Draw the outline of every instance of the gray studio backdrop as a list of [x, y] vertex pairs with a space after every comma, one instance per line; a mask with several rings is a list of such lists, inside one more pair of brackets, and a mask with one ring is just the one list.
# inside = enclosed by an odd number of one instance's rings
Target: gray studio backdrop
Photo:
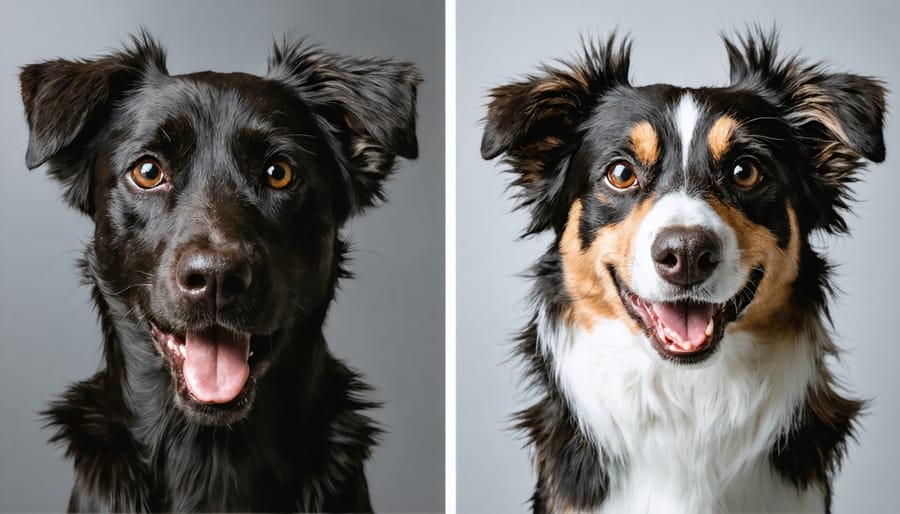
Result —
[[334, 352], [362, 372], [386, 406], [374, 414], [388, 431], [367, 469], [375, 509], [387, 512], [435, 512], [443, 510], [444, 440], [443, 375], [444, 45], [443, 3], [439, 1], [190, 1], [101, 1], [55, 2], [29, 0], [0, 4], [0, 252], [0, 511], [51, 512], [65, 510], [72, 479], [71, 467], [60, 450], [45, 443], [49, 433], [41, 428], [37, 412], [72, 381], [87, 378], [100, 364], [99, 333], [85, 287], [79, 285], [74, 263], [91, 232], [89, 220], [62, 204], [58, 187], [40, 170], [29, 173], [24, 166], [27, 131], [18, 91], [17, 72], [19, 65], [54, 57], [79, 58], [118, 48], [141, 24], [159, 37], [169, 52], [168, 67], [173, 74], [204, 70], [264, 73], [271, 41], [287, 33], [304, 35], [331, 51], [363, 56], [392, 56], [416, 62], [425, 77], [419, 96], [420, 159], [403, 163], [387, 188], [391, 201], [354, 221], [349, 229], [356, 248], [351, 266], [358, 278], [344, 282], [329, 319], [326, 335]]
[[895, 27], [900, 17], [900, 4], [895, 0], [860, 2], [786, 1], [724, 2], [717, 0], [677, 2], [547, 1], [497, 0], [491, 2], [457, 0], [458, 259], [458, 451], [457, 476], [459, 512], [503, 514], [523, 511], [535, 480], [523, 441], [508, 429], [510, 414], [526, 403], [512, 350], [511, 335], [526, 322], [528, 281], [518, 276], [539, 256], [549, 241], [546, 237], [514, 242], [528, 220], [525, 212], [510, 213], [513, 204], [505, 190], [509, 176], [501, 176], [498, 167], [480, 160], [479, 147], [487, 89], [536, 70], [537, 63], [575, 54], [580, 34], [605, 36], [616, 27], [632, 34], [635, 42], [631, 71], [635, 84], [666, 82], [690, 86], [726, 83], [728, 63], [717, 31], [743, 27], [748, 22], [779, 23], [783, 49], [827, 60], [842, 68], [881, 77], [893, 92], [888, 99], [894, 114], [887, 117], [888, 161], [873, 167], [855, 189], [860, 200], [850, 221], [852, 237], [828, 241], [831, 261], [840, 264], [835, 277], [842, 294], [832, 307], [839, 343], [847, 352], [838, 370], [851, 390], [874, 400], [835, 486], [835, 512], [897, 512], [900, 498], [896, 468], [900, 465], [900, 441], [896, 436], [900, 420], [900, 374], [896, 372], [897, 335], [897, 267], [900, 175], [900, 138], [896, 115], [900, 85], [900, 37]]

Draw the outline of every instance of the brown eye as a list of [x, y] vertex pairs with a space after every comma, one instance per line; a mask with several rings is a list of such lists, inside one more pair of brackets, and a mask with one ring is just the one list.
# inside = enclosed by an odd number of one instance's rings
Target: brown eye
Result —
[[605, 178], [609, 185], [616, 189], [624, 190], [635, 184], [636, 180], [636, 174], [633, 167], [625, 161], [617, 161], [608, 167]]
[[268, 185], [274, 189], [282, 189], [288, 186], [292, 182], [293, 176], [292, 168], [286, 163], [280, 160], [269, 165], [266, 170], [266, 178]]
[[761, 181], [762, 176], [755, 164], [747, 160], [737, 161], [734, 167], [732, 178], [734, 183], [739, 187], [743, 189], [749, 189], [757, 185]]
[[161, 185], [164, 181], [165, 176], [161, 165], [153, 159], [145, 158], [138, 162], [132, 170], [131, 176], [134, 183], [139, 187], [145, 189], [151, 189]]

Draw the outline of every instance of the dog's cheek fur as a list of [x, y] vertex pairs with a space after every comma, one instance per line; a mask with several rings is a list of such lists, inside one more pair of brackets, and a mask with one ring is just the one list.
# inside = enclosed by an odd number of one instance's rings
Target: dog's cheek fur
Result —
[[602, 319], [615, 319], [624, 321], [634, 334], [642, 330], [626, 311], [610, 272], [611, 268], [626, 285], [631, 283], [632, 239], [642, 221], [653, 205], [653, 196], [640, 201], [630, 213], [618, 222], [598, 227], [585, 213], [582, 200], [577, 200], [571, 207], [566, 227], [560, 239], [559, 250], [562, 257], [564, 284], [570, 300], [569, 321], [590, 331], [596, 321]]
[[709, 198], [708, 202], [715, 212], [734, 232], [737, 238], [741, 256], [741, 271], [748, 276], [752, 270], [761, 268], [765, 274], [756, 291], [753, 301], [740, 319], [729, 328], [730, 332], [750, 331], [764, 338], [779, 338], [798, 339], [803, 326], [803, 318], [809, 312], [799, 310], [793, 303], [794, 283], [799, 273], [801, 248], [799, 228], [795, 211], [788, 203], [784, 207], [789, 223], [789, 236], [787, 245], [783, 248], [778, 236], [765, 226], [754, 223], [740, 210], [717, 199]]

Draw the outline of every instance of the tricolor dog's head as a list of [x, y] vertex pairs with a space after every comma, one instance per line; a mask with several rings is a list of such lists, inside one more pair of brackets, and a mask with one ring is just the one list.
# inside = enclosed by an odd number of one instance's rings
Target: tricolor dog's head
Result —
[[546, 67], [538, 74], [492, 90], [481, 151], [486, 160], [503, 155], [514, 171], [522, 205], [531, 209], [530, 234], [555, 230], [568, 320], [586, 328], [603, 319], [621, 319], [634, 333], [645, 332], [650, 345], [665, 359], [680, 363], [699, 363], [713, 354], [726, 332], [742, 330], [764, 335], [791, 330], [804, 316], [817, 315], [824, 297], [826, 265], [807, 243], [811, 231], [846, 232], [843, 215], [855, 173], [866, 161], [884, 160], [883, 124], [885, 88], [875, 79], [842, 73], [832, 73], [796, 58], [778, 59], [774, 36], [756, 32], [736, 42], [725, 40], [731, 71], [730, 86], [692, 89], [666, 85], [632, 86], [629, 81], [630, 44], [610, 38], [605, 45], [586, 45], [582, 58], [560, 69]]

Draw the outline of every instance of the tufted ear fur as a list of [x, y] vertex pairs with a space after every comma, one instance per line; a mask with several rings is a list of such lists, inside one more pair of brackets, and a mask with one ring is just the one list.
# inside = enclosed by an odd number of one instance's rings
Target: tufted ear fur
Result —
[[534, 234], [553, 228], [559, 231], [564, 223], [568, 203], [559, 197], [569, 160], [580, 139], [582, 124], [604, 93], [617, 86], [628, 86], [631, 45], [627, 38], [616, 44], [616, 35], [612, 34], [604, 44], [584, 42], [582, 55], [573, 62], [562, 62], [562, 68], [544, 66], [539, 74], [527, 76], [521, 81], [497, 87], [491, 90], [481, 148], [482, 157], [487, 160], [502, 155], [516, 177], [511, 184], [520, 188], [518, 193], [519, 207], [531, 208], [532, 222], [524, 235]]
[[93, 215], [94, 205], [91, 190], [95, 139], [106, 122], [112, 105], [148, 71], [166, 73], [164, 50], [144, 31], [132, 38], [132, 45], [124, 51], [91, 60], [54, 60], [23, 66], [19, 76], [22, 96], [29, 133], [26, 164], [30, 170], [49, 162], [49, 174], [64, 184], [64, 196], [69, 203], [89, 215]]
[[393, 170], [397, 156], [412, 159], [417, 158], [416, 118], [417, 89], [422, 80], [419, 71], [410, 63], [386, 59], [360, 59], [326, 53], [301, 41], [293, 43], [284, 42], [274, 45], [269, 61], [267, 77], [290, 85], [317, 116], [325, 133], [334, 138], [333, 147], [348, 194], [339, 200], [345, 214], [352, 215], [384, 199], [383, 183]]
[[815, 212], [807, 215], [809, 229], [821, 229], [838, 233], [848, 231], [842, 215], [851, 199], [849, 185], [856, 181], [856, 172], [865, 166], [863, 159], [879, 163], [886, 157], [883, 131], [886, 89], [882, 83], [874, 78], [844, 73], [830, 73], [820, 64], [810, 64], [797, 57], [780, 59], [777, 55], [777, 33], [773, 30], [767, 33], [757, 28], [735, 41], [723, 37], [729, 59], [732, 85], [764, 92], [764, 96], [784, 113], [783, 117], [808, 157], [811, 174], [809, 200]]

